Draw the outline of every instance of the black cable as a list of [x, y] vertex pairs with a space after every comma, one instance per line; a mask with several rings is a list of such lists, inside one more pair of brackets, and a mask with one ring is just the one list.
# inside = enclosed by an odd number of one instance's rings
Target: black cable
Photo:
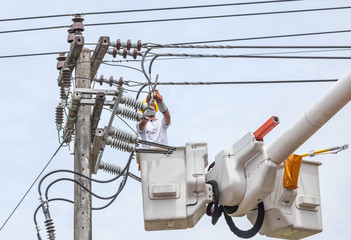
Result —
[[[73, 182], [81, 187], [89, 193], [95, 197], [99, 198], [100, 199], [106, 200], [114, 198], [115, 199], [119, 193], [119, 192], [109, 197], [103, 197], [96, 194], [83, 185], [78, 181], [73, 179], [67, 178], [60, 178], [50, 183], [47, 187], [45, 191], [45, 198], [48, 199], [48, 192], [52, 185], [58, 182], [63, 181], [69, 181]], [[130, 155], [129, 159], [124, 169], [115, 178], [108, 180], [99, 180], [93, 179], [87, 176], [73, 171], [67, 170], [58, 170], [61, 172], [70, 172], [80, 176], [89, 180], [90, 180], [101, 183], [107, 183], [111, 182], [115, 180], [121, 176], [127, 171], [128, 174], [129, 172], [129, 167], [131, 163], [132, 158], [133, 160], [134, 151], [132, 151]], [[41, 192], [40, 187], [38, 184], [38, 190], [41, 198]], [[50, 173], [50, 175], [54, 173], [55, 173], [55, 171]], [[43, 178], [40, 182], [40, 186], [43, 180]], [[129, 176], [125, 176], [126, 179]], [[45, 178], [48, 176], [46, 174]]]
[[[110, 202], [105, 205], [101, 207], [96, 207], [92, 209], [95, 210], [101, 210], [108, 207], [109, 206], [113, 203], [120, 193], [124, 188], [126, 183], [129, 176], [129, 172], [130, 162], [127, 167], [125, 178], [123, 180], [120, 184], [120, 186], [116, 194], [114, 195], [116, 195], [113, 199], [112, 198]], [[133, 151], [131, 155], [130, 154], [130, 158], [131, 160], [134, 153]]]
[[62, 169], [53, 171], [47, 174], [39, 181], [38, 188], [38, 192], [40, 196], [42, 196], [41, 187], [43, 181], [49, 176], [56, 173], [63, 172], [72, 173], [79, 176], [91, 181], [99, 183], [108, 183], [112, 182], [116, 180], [123, 175], [123, 174], [126, 170], [126, 168], [124, 168], [120, 174], [119, 174], [115, 177], [111, 179], [107, 180], [100, 180], [92, 178], [78, 172], [72, 171], [73, 170]]
[[0, 34], [14, 33], [23, 32], [35, 31], [50, 30], [55, 29], [68, 28], [72, 27], [69, 25], [67, 26], [58, 26], [44, 27], [36, 28], [20, 29], [12, 30], [0, 31]]
[[[114, 25], [133, 24], [148, 23], [163, 22], [180, 21], [193, 20], [212, 19], [223, 18], [240, 17], [253, 16], [266, 15], [298, 13], [306, 12], [323, 11], [337, 10], [350, 9], [351, 6], [347, 6], [343, 7], [325, 8], [312, 9], [308, 9], [292, 10], [286, 11], [264, 12], [250, 13], [238, 14], [220, 15], [208, 16], [188, 17], [178, 18], [158, 19], [142, 20], [126, 21], [116, 22], [94, 23], [84, 25], [85, 27], [96, 26]], [[45, 27], [25, 29], [18, 29], [14, 30], [0, 31], [0, 34], [12, 33], [32, 31], [48, 30], [53, 29], [68, 28], [71, 26], [52, 26], [50, 27]]]
[[172, 48], [183, 49], [181, 48], [190, 49], [244, 49], [340, 49], [342, 50], [351, 48], [351, 46], [346, 46], [328, 45], [330, 46], [324, 45], [319, 45], [321, 46], [315, 45], [206, 45], [184, 44], [161, 44], [151, 43], [148, 43], [144, 44], [146, 48], [151, 48], [155, 49], [160, 48]]
[[8, 55], [0, 56], [0, 59], [5, 58], [9, 58], [26, 57], [38, 56], [49, 55], [53, 55], [63, 53], [69, 53], [66, 51], [62, 51], [64, 52], [53, 52], [37, 53], [24, 54], [12, 55]]
[[56, 183], [62, 181], [69, 181], [73, 182], [85, 190], [91, 195], [95, 197], [103, 200], [107, 200], [115, 197], [115, 194], [109, 197], [103, 197], [99, 195], [96, 194], [83, 185], [83, 184], [76, 180], [69, 178], [59, 178], [50, 183], [47, 187], [45, 191], [45, 198], [48, 199], [48, 193], [50, 188]]
[[211, 54], [188, 54], [184, 53], [180, 54], [174, 53], [161, 53], [156, 55], [163, 57], [179, 57], [200, 58], [250, 58], [259, 58], [268, 59], [266, 58], [273, 59], [303, 59], [308, 60], [306, 59], [314, 60], [318, 59], [329, 60], [347, 60], [351, 59], [351, 57], [347, 57], [327, 56], [285, 56], [281, 55], [281, 56], [260, 55], [231, 55]]
[[[226, 210], [225, 212], [226, 207], [224, 206], [219, 206], [219, 188], [217, 182], [213, 180], [206, 182], [212, 186], [213, 194], [213, 202], [209, 203], [207, 207], [206, 212], [207, 215], [212, 217], [211, 221], [214, 226], [223, 213], [228, 226], [229, 226], [230, 230], [236, 235], [241, 238], [250, 238], [254, 236], [258, 233], [262, 226], [264, 219], [265, 212], [264, 211], [264, 205], [262, 201], [258, 205], [258, 209], [257, 218], [255, 223], [251, 229], [247, 230], [241, 230], [236, 227], [231, 217], [232, 216], [227, 215]], [[233, 209], [235, 210], [230, 213], [235, 213], [238, 208], [238, 206], [232, 206], [234, 207], [229, 207], [232, 211]]]
[[248, 13], [238, 14], [220, 15], [206, 16], [190, 17], [176, 18], [160, 19], [140, 20], [132, 21], [116, 22], [96, 23], [90, 24], [86, 24], [84, 25], [88, 27], [91, 26], [114, 25], [129, 24], [152, 23], [159, 22], [182, 21], [193, 20], [212, 19], [221, 18], [242, 17], [252, 16], [267, 15], [284, 14], [308, 12], [321, 11], [339, 10], [346, 9], [350, 9], [351, 7], [351, 6], [348, 6], [344, 7], [325, 8], [309, 9], [292, 10], [284, 11], [266, 12]]
[[92, 12], [83, 13], [67, 14], [46, 15], [42, 16], [23, 17], [17, 18], [0, 19], [0, 22], [10, 21], [29, 20], [37, 19], [52, 18], [71, 16], [73, 16], [77, 14], [84, 15], [92, 15], [113, 14], [126, 13], [143, 12], [154, 11], [175, 10], [188, 9], [197, 8], [201, 8], [222, 7], [235, 6], [244, 5], [265, 4], [270, 3], [291, 2], [298, 1], [302, 1], [300, 0], [276, 0], [272, 1], [260, 1], [252, 2], [232, 3], [220, 4], [202, 5], [186, 6], [172, 7], [156, 8], [125, 10], [110, 11]]
[[63, 145], [64, 144], [64, 140], [59, 146], [42, 170], [26, 192], [17, 205], [6, 220], [0, 229], [0, 231], [2, 230], [14, 213], [17, 209], [28, 194], [34, 185], [42, 174], [46, 169], [56, 155], [59, 151]]
[[[125, 170], [126, 168], [126, 176], [122, 182], [121, 181], [120, 186], [115, 196], [109, 203], [104, 206], [100, 207], [93, 207], [92, 210], [100, 210], [105, 208], [112, 204], [119, 194], [123, 189], [127, 181], [128, 177], [129, 170], [131, 161], [133, 157], [134, 151], [133, 151], [130, 156], [127, 164]], [[47, 199], [46, 202], [57, 201], [65, 201], [74, 204], [74, 202], [68, 199], [62, 198], [55, 198], [53, 199]], [[35, 225], [37, 225], [37, 223], [36, 216], [38, 211], [42, 206], [45, 203], [43, 203], [39, 205], [35, 211], [33, 217]]]
[[[351, 46], [231, 46], [229, 47], [241, 49], [243, 48], [250, 49], [271, 49], [288, 48], [297, 49], [301, 48], [303, 49], [307, 48], [316, 49], [320, 48], [325, 49], [338, 49], [336, 50], [327, 50], [311, 51], [289, 52], [280, 52], [283, 53], [294, 53], [313, 52], [317, 52], [338, 51], [345, 51], [350, 50]], [[27, 57], [39, 56], [50, 55], [56, 55], [62, 53], [70, 53], [67, 51], [62, 51], [58, 52], [52, 52], [34, 53], [24, 54], [10, 55], [6, 55], [0, 56], [0, 59], [10, 58]], [[132, 67], [119, 64], [113, 64], [113, 63], [118, 61], [99, 61], [103, 64], [114, 66], [129, 68], [137, 71], [142, 72], [142, 70]], [[158, 57], [160, 56], [156, 55], [149, 61], [153, 61]], [[140, 60], [133, 60], [133, 62], [140, 62]], [[280, 54], [278, 53], [264, 53], [267, 54]], [[126, 60], [126, 62], [131, 62], [131, 60]], [[166, 59], [161, 59], [164, 60]]]
[[[158, 82], [157, 85], [169, 85], [167, 86], [174, 85], [231, 85], [252, 84], [270, 84], [291, 83], [308, 83], [329, 82], [334, 82], [339, 80], [337, 79], [319, 79], [315, 80], [282, 80], [262, 81], [232, 81], [222, 82], [224, 81], [216, 82], [212, 82], [214, 81], [208, 82]], [[142, 88], [146, 86], [148, 84], [146, 83], [145, 83]]]
[[227, 223], [231, 231], [238, 237], [248, 239], [246, 238], [251, 238], [257, 234], [261, 228], [264, 220], [264, 214], [265, 216], [264, 207], [263, 201], [258, 204], [258, 212], [256, 221], [252, 228], [247, 230], [241, 230], [235, 226], [235, 225], [231, 217], [225, 213], [223, 206], [221, 206], [221, 211], [224, 211], [224, 216]]
[[[64, 201], [74, 204], [74, 202], [68, 199], [62, 198], [53, 198], [55, 199], [50, 199], [46, 200], [47, 202], [58, 201]], [[38, 211], [42, 206], [45, 203], [43, 203], [39, 205], [35, 211], [34, 214], [33, 218], [35, 225], [38, 225], [37, 222], [36, 216]]]
[[325, 31], [321, 32], [301, 33], [292, 34], [274, 35], [266, 36], [252, 37], [240, 38], [228, 39], [212, 40], [196, 41], [190, 42], [174, 43], [168, 44], [171, 45], [176, 45], [195, 44], [205, 44], [210, 43], [229, 42], [242, 41], [255, 40], [270, 39], [279, 38], [294, 37], [309, 36], [318, 35], [331, 34], [350, 33], [351, 31], [351, 30], [339, 30], [335, 31]]
[[[213, 204], [209, 204], [207, 207], [206, 213], [212, 217], [211, 223], [214, 225], [217, 223], [219, 218], [220, 218], [221, 214], [219, 207], [219, 190], [217, 182], [213, 180], [206, 182], [211, 185], [213, 190]], [[214, 212], [210, 213], [210, 210], [212, 207], [213, 205], [213, 211]]]

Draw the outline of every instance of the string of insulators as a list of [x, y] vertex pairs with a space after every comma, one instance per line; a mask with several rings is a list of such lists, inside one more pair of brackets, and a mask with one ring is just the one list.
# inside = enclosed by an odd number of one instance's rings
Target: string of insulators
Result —
[[110, 85], [112, 88], [113, 84], [117, 84], [122, 86], [124, 83], [123, 77], [120, 77], [119, 80], [113, 78], [113, 77], [112, 75], [109, 79], [105, 79], [104, 76], [105, 75], [101, 75], [99, 79], [93, 79], [93, 81], [98, 81], [100, 84], [101, 85], [104, 83], [106, 83]]
[[141, 40], [138, 40], [137, 43], [132, 43], [130, 39], [127, 40], [127, 42], [121, 42], [120, 38], [119, 40], [118, 38], [116, 42], [111, 42], [110, 45], [114, 47], [118, 50], [123, 49], [121, 48], [125, 48], [129, 51], [132, 47], [133, 48], [137, 49], [137, 51], [140, 51], [142, 46], [142, 44]]
[[[101, 161], [99, 165], [99, 169], [103, 169], [102, 170], [111, 174], [120, 175], [123, 170], [123, 168], [117, 165], [110, 163], [108, 163]], [[131, 173], [128, 173], [128, 176], [140, 182], [142, 180], [139, 177]]]
[[60, 99], [63, 101], [61, 102], [65, 102], [67, 98], [64, 87], [61, 85], [60, 88]]
[[57, 128], [58, 131], [62, 129], [63, 120], [64, 116], [64, 108], [61, 103], [56, 107], [55, 121]]
[[147, 107], [147, 103], [145, 103], [129, 96], [127, 96], [123, 95], [120, 101], [122, 104], [126, 104], [125, 105], [135, 109], [145, 111]]
[[68, 97], [71, 85], [71, 72], [69, 68], [64, 68], [62, 71], [62, 83], [61, 85], [63, 86], [66, 99]]
[[134, 149], [134, 145], [132, 143], [119, 139], [109, 136], [106, 140], [106, 145], [108, 145], [112, 147], [113, 148], [121, 150], [121, 151], [125, 151], [130, 152]]
[[116, 58], [117, 55], [123, 56], [124, 60], [125, 58], [126, 60], [127, 56], [132, 56], [134, 60], [135, 58], [136, 60], [137, 56], [141, 56], [142, 55], [135, 47], [132, 52], [126, 48], [125, 48], [122, 50], [116, 50], [118, 49], [114, 47], [113, 49], [110, 49], [106, 52], [109, 54], [113, 56], [113, 58]]
[[115, 127], [112, 126], [110, 129], [109, 134], [111, 136], [114, 138], [120, 139], [133, 143], [137, 142], [138, 136], [134, 133], [128, 132], [122, 129]]
[[135, 121], [140, 121], [142, 118], [142, 114], [139, 112], [134, 111], [136, 110], [129, 109], [125, 107], [123, 107], [119, 105], [117, 108], [117, 110], [116, 114], [118, 114], [128, 119]]

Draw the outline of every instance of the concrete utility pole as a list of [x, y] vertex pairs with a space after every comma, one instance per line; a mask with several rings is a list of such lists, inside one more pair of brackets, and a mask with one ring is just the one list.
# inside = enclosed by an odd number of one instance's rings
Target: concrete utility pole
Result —
[[[86, 176], [92, 177], [91, 176], [91, 118], [90, 120], [91, 112], [91, 107], [88, 105], [80, 105], [76, 122], [74, 152], [74, 171], [78, 172]], [[74, 240], [92, 240], [92, 202], [91, 195], [75, 183], [74, 190]], [[76, 66], [76, 88], [91, 88], [90, 72], [91, 72], [91, 52], [88, 48], [83, 48]], [[91, 190], [91, 181], [76, 175], [75, 174], [75, 179]]]

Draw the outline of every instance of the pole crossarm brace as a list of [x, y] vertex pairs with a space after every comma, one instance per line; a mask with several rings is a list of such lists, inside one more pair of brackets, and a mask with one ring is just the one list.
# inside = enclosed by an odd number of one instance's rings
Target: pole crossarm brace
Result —
[[110, 38], [107, 36], [101, 36], [96, 47], [92, 56], [91, 64], [91, 68], [90, 77], [93, 78], [96, 74], [101, 63], [107, 51], [110, 44]]
[[73, 133], [74, 129], [75, 122], [77, 118], [79, 108], [81, 99], [82, 96], [80, 92], [75, 92], [72, 97], [72, 100], [65, 126], [63, 134], [63, 138], [65, 143], [69, 143], [71, 141], [71, 137]]
[[91, 153], [92, 158], [91, 165], [91, 169], [92, 173], [96, 172], [95, 169], [96, 164], [102, 144], [105, 133], [104, 129], [102, 128], [98, 128], [95, 133], [92, 148], [92, 155]]
[[100, 148], [101, 150], [95, 165], [95, 171], [91, 173], [93, 173], [96, 174], [99, 168], [99, 165], [101, 161], [104, 151], [106, 144], [106, 140], [107, 138], [113, 122], [114, 118], [116, 115], [121, 98], [122, 98], [124, 88], [120, 87], [120, 93], [117, 98], [114, 105], [111, 115], [109, 123], [105, 131], [102, 144]]
[[84, 37], [80, 35], [76, 35], [78, 36], [75, 36], [73, 42], [72, 42], [70, 47], [70, 51], [67, 56], [66, 60], [63, 67], [60, 71], [58, 79], [58, 85], [61, 85], [63, 76], [63, 69], [67, 67], [70, 69], [70, 73], [72, 73], [75, 66], [82, 50], [84, 45]]
[[100, 119], [105, 100], [106, 100], [105, 93], [103, 92], [99, 92], [96, 96], [92, 114], [91, 119], [92, 140], [93, 141], [95, 134], [95, 130], [97, 129]]

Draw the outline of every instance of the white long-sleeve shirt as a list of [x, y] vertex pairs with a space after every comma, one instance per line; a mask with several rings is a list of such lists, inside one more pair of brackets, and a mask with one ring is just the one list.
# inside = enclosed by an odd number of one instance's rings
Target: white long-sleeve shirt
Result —
[[[157, 118], [153, 120], [149, 120], [149, 121], [146, 125], [146, 127], [142, 130], [140, 130], [139, 126], [139, 122], [136, 127], [138, 133], [142, 139], [148, 141], [166, 145], [168, 145], [167, 130], [170, 125], [166, 125], [163, 119], [157, 119]], [[143, 144], [142, 147], [145, 148], [151, 148], [152, 146], [147, 145]]]

